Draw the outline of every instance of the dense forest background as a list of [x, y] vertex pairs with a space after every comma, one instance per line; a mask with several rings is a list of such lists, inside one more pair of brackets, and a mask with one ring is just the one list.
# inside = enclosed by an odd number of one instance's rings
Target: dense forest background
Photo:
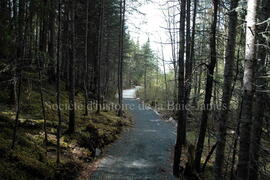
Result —
[[[78, 176], [86, 164], [94, 159], [106, 145], [115, 140], [123, 127], [131, 125], [129, 116], [122, 112], [121, 106], [115, 108], [114, 104], [122, 103], [122, 88], [130, 88], [140, 84], [145, 74], [144, 65], [149, 66], [148, 73], [158, 68], [153, 60], [154, 56], [148, 41], [142, 45], [132, 40], [128, 34], [125, 22], [126, 5], [124, 1], [67, 1], [43, 0], [39, 1], [17, 0], [13, 1], [1, 0], [0, 32], [0, 69], [1, 137], [1, 156], [0, 177], [6, 179], [22, 179], [65, 178], [72, 179]], [[110, 104], [113, 108], [108, 110], [102, 109], [105, 104]]]
[[[80, 175], [82, 167], [101, 153], [104, 147], [115, 140], [123, 128], [131, 124], [129, 115], [122, 107], [122, 90], [138, 86], [142, 86], [137, 95], [143, 102], [155, 108], [166, 118], [178, 121], [173, 170], [175, 176], [185, 175], [190, 178], [221, 179], [239, 179], [244, 180], [269, 179], [270, 146], [269, 93], [269, 28], [270, 0], [172, 0], [160, 4], [167, 24], [162, 26], [168, 34], [168, 39], [150, 39], [144, 43], [132, 39], [126, 24], [126, 16], [130, 13], [139, 13], [135, 8], [148, 1], [116, 0], [85, 1], [65, 0], [0, 0], [0, 31], [0, 160], [0, 179], [18, 179], [17, 175], [20, 174], [21, 179], [68, 178], [73, 179]], [[164, 56], [164, 46], [171, 46], [171, 60]], [[155, 52], [151, 46], [152, 41], [160, 43], [160, 53]], [[117, 105], [117, 109], [103, 110], [107, 103]]]

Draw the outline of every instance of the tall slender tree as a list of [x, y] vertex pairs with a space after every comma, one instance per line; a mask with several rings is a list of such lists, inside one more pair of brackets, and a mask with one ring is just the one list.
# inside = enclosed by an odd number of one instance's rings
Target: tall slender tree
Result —
[[89, 17], [89, 0], [86, 0], [86, 13], [85, 30], [85, 45], [84, 50], [85, 66], [84, 83], [85, 99], [85, 107], [84, 114], [87, 115], [88, 115], [88, 89], [89, 83], [88, 85], [89, 81], [88, 66], [88, 36]]
[[118, 94], [119, 106], [118, 115], [121, 117], [123, 114], [122, 110], [123, 98], [123, 92], [122, 94], [123, 86], [123, 58], [124, 54], [123, 52], [124, 38], [124, 34], [125, 18], [126, 0], [121, 0], [120, 3], [120, 16], [119, 22], [120, 26], [119, 35], [119, 54], [118, 71]]
[[178, 104], [177, 102], [178, 111], [177, 109], [178, 115], [177, 134], [175, 147], [174, 152], [173, 175], [178, 176], [180, 175], [180, 162], [182, 151], [182, 146], [184, 145], [185, 139], [185, 131], [184, 133], [185, 128], [183, 128], [185, 125], [185, 121], [184, 117], [185, 115], [184, 108], [181, 107], [184, 103], [185, 96], [184, 92], [184, 63], [185, 43], [185, 16], [186, 0], [181, 0], [180, 4], [180, 10], [181, 8], [180, 15], [180, 21], [179, 36], [180, 40], [179, 49], [178, 70]]
[[257, 24], [258, 30], [258, 37], [257, 44], [259, 44], [257, 53], [258, 57], [258, 63], [256, 79], [256, 86], [257, 88], [255, 94], [256, 99], [255, 100], [254, 114], [252, 124], [250, 151], [249, 179], [250, 180], [259, 180], [259, 163], [261, 143], [262, 131], [263, 125], [263, 121], [265, 114], [265, 109], [267, 105], [267, 101], [265, 97], [267, 97], [265, 90], [267, 90], [267, 82], [265, 78], [267, 71], [266, 67], [267, 57], [269, 58], [269, 52], [266, 47], [269, 46], [269, 42], [268, 42], [266, 37], [268, 25], [265, 21], [270, 17], [269, 13], [270, 11], [270, 1], [266, 0], [262, 0], [259, 7], [258, 18], [260, 22], [265, 22], [261, 24]]
[[58, 168], [60, 164], [60, 153], [61, 149], [60, 145], [61, 131], [62, 121], [60, 105], [60, 68], [60, 60], [61, 40], [60, 42], [61, 38], [61, 0], [58, 0], [58, 26], [57, 43], [57, 51], [56, 68], [56, 73], [57, 77], [56, 82], [56, 93], [57, 111], [58, 118], [57, 135], [57, 158], [56, 162]]
[[254, 77], [256, 70], [256, 47], [255, 42], [256, 44], [257, 30], [256, 26], [257, 18], [257, 8], [259, 0], [252, 0], [254, 1], [249, 0], [247, 4], [246, 27], [246, 35], [245, 58], [245, 62], [243, 82], [243, 95], [242, 114], [240, 124], [240, 145], [238, 157], [239, 157], [237, 171], [237, 178], [240, 180], [244, 180], [248, 179], [249, 161], [250, 138], [251, 132], [250, 134], [251, 128], [252, 116], [253, 100], [255, 87], [254, 84]]
[[100, 113], [101, 105], [101, 61], [103, 57], [103, 39], [104, 31], [103, 33], [104, 25], [104, 0], [101, 0], [100, 5], [99, 19], [98, 42], [98, 47], [97, 70], [97, 77], [98, 75], [97, 82], [97, 113]]
[[232, 84], [234, 75], [233, 71], [234, 71], [233, 67], [234, 67], [234, 59], [236, 41], [237, 27], [237, 14], [236, 9], [238, 5], [238, 0], [231, 0], [230, 5], [229, 19], [228, 30], [228, 36], [226, 48], [225, 60], [224, 77], [224, 81], [222, 101], [221, 107], [223, 107], [223, 108], [220, 113], [220, 116], [218, 122], [218, 126], [217, 145], [216, 149], [215, 170], [215, 174], [214, 175], [216, 180], [224, 179], [223, 178], [223, 171], [224, 157], [224, 153], [226, 141], [226, 124], [228, 117], [229, 113], [230, 103], [232, 92]]
[[50, 36], [48, 46], [49, 63], [48, 72], [48, 79], [50, 83], [51, 83], [55, 82], [56, 78], [55, 73], [55, 55], [56, 57], [55, 48], [55, 33], [56, 33], [55, 29], [56, 11], [56, 4], [55, 0], [50, 0], [50, 4], [49, 25], [49, 34]]
[[185, 72], [185, 103], [188, 103], [189, 99], [189, 97], [191, 89], [192, 71], [192, 67], [191, 50], [191, 42], [192, 44], [190, 33], [190, 27], [191, 13], [190, 9], [191, 5], [191, 1], [189, 0], [187, 0], [186, 5], [186, 51], [185, 56], [186, 54]]
[[[20, 64], [22, 61], [24, 57], [24, 33], [25, 23], [24, 25], [25, 19], [25, 0], [20, 0], [19, 3], [18, 22], [18, 26], [16, 26], [18, 32], [18, 36], [16, 39], [16, 56], [14, 60], [15, 64], [14, 77], [14, 91], [16, 116], [15, 117], [15, 122], [13, 130], [13, 135], [11, 148], [12, 150], [15, 146], [16, 141], [17, 137], [17, 131], [19, 119], [20, 111], [21, 90], [22, 80], [22, 70]], [[14, 10], [15, 13], [18, 10]]]
[[165, 102], [168, 103], [168, 87], [167, 78], [166, 69], [165, 58], [164, 53], [163, 42], [161, 38], [160, 37], [161, 43], [161, 52], [162, 58], [163, 72], [164, 77], [165, 89]]
[[[194, 0], [194, 5], [192, 21], [193, 25], [192, 23], [192, 33], [190, 41], [191, 41], [190, 45], [190, 49], [189, 64], [189, 68], [187, 68], [187, 74], [189, 75], [187, 75], [189, 82], [187, 85], [186, 90], [187, 88], [187, 95], [185, 95], [189, 98], [192, 85], [192, 76], [193, 64], [195, 63], [194, 59], [195, 55], [194, 53], [195, 53], [194, 49], [195, 43], [196, 24], [197, 7], [197, 0]], [[195, 83], [196, 85], [196, 82]]]
[[69, 133], [73, 133], [75, 130], [75, 49], [76, 51], [75, 44], [75, 21], [76, 1], [71, 1], [70, 10], [70, 20], [71, 18], [70, 25], [70, 31], [71, 29], [70, 36], [69, 55], [69, 127], [68, 131]]
[[216, 43], [216, 33], [217, 17], [217, 13], [219, 4], [219, 0], [212, 0], [213, 6], [213, 11], [211, 28], [210, 37], [210, 62], [207, 66], [207, 75], [205, 91], [204, 105], [204, 109], [202, 113], [199, 135], [196, 147], [195, 163], [195, 167], [197, 171], [200, 171], [200, 166], [201, 160], [204, 144], [207, 126], [208, 117], [209, 113], [209, 109], [211, 102], [212, 93], [213, 85], [213, 81], [214, 71], [216, 64], [217, 60]]

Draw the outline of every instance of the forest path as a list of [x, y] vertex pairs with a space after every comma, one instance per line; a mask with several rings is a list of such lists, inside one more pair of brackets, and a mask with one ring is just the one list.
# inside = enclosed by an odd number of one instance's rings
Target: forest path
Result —
[[172, 174], [172, 160], [171, 162], [172, 153], [175, 137], [175, 127], [170, 123], [164, 121], [153, 111], [149, 108], [143, 108], [143, 104], [134, 99], [124, 99], [124, 104], [130, 108], [129, 110], [134, 119], [134, 127], [125, 132], [123, 132], [121, 138], [111, 145], [105, 153], [104, 158], [99, 163], [95, 172], [90, 177], [91, 180], [168, 180], [175, 179]]
[[135, 86], [135, 88], [123, 90], [123, 98], [128, 99], [132, 98], [136, 98], [136, 91], [137, 91], [143, 87], [141, 86]]

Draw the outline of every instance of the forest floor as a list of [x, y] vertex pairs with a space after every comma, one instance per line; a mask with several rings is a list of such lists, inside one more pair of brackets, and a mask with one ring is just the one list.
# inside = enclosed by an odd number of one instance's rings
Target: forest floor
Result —
[[176, 130], [173, 124], [164, 121], [152, 110], [150, 108], [144, 107], [142, 103], [135, 99], [125, 99], [124, 103], [130, 107], [131, 107], [130, 112], [133, 118], [134, 123], [134, 127], [123, 133], [120, 139], [111, 145], [105, 153], [103, 158], [98, 163], [95, 171], [91, 174], [90, 179], [93, 180], [140, 180], [144, 179], [163, 180], [175, 179], [172, 174], [172, 152], [176, 134]]
[[[55, 103], [55, 99], [54, 87], [48, 86], [44, 92], [44, 99], [46, 103], [46, 111], [48, 138], [47, 148], [44, 143], [43, 119], [41, 111], [40, 100], [40, 96], [37, 89], [30, 90], [26, 88], [22, 90], [21, 112], [18, 125], [16, 147], [12, 150], [10, 149], [11, 145], [15, 114], [13, 105], [7, 105], [9, 95], [3, 95], [3, 92], [0, 92], [2, 101], [0, 105], [0, 179], [16, 180], [41, 179], [56, 179], [56, 174], [61, 174], [61, 179], [75, 179], [90, 163], [94, 161], [107, 145], [111, 143], [117, 139], [122, 130], [132, 125], [129, 116], [125, 113], [123, 118], [118, 118], [115, 111], [102, 111], [99, 115], [94, 110], [89, 112], [88, 116], [83, 115], [83, 109], [76, 110], [76, 132], [71, 135], [66, 133], [68, 121], [68, 110], [62, 110], [62, 121], [61, 154], [61, 161], [60, 168], [56, 169], [56, 131], [58, 122], [56, 109], [52, 107]], [[61, 104], [68, 104], [68, 93], [63, 90], [61, 94]], [[83, 96], [79, 94], [76, 97], [76, 104], [83, 106]]]

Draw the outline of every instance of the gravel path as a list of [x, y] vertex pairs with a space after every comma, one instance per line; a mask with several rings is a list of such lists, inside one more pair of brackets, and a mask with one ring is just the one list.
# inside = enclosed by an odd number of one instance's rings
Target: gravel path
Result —
[[120, 139], [119, 139], [109, 147], [103, 158], [98, 165], [97, 170], [91, 175], [90, 179], [94, 180], [168, 180], [175, 179], [172, 174], [172, 170], [171, 151], [174, 144], [175, 136], [175, 129], [172, 124], [166, 122], [160, 119], [156, 113], [150, 109], [143, 109], [141, 103], [134, 99], [124, 99], [124, 103], [130, 107], [131, 107], [130, 112], [133, 117], [135, 125], [129, 130], [123, 133]]

